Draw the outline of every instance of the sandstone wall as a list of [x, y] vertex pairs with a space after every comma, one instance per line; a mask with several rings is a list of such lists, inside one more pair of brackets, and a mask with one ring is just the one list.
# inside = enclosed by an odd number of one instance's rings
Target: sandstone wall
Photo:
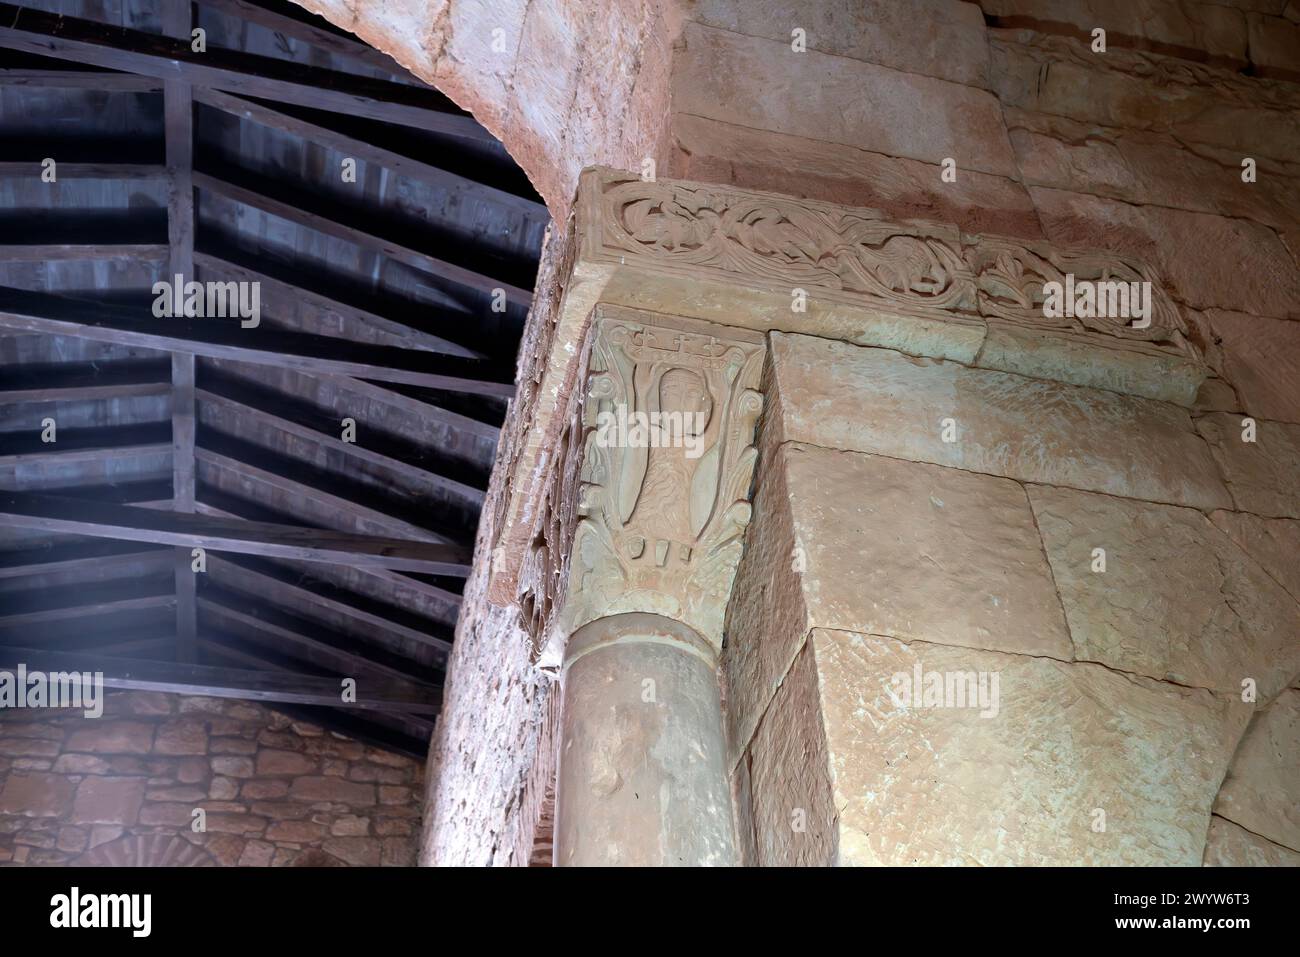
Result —
[[[43, 709], [0, 711], [0, 864], [32, 864], [214, 866], [410, 866], [416, 862], [424, 768], [417, 761], [341, 737], [258, 704], [224, 699], [145, 693], [110, 692], [101, 718], [88, 719], [80, 712]], [[194, 809], [205, 810], [205, 832], [192, 831]]]
[[[736, 792], [748, 805], [752, 864], [1201, 864], [1283, 859], [1296, 852], [1297, 678], [1300, 674], [1300, 593], [1290, 589], [1271, 532], [1300, 508], [1293, 425], [1263, 422], [1257, 443], [1241, 441], [1241, 414], [1195, 413], [1171, 404], [808, 337], [773, 333], [754, 524], [732, 597], [724, 662]], [[921, 673], [998, 675], [1000, 703], [990, 715], [977, 708], [899, 698], [895, 675]], [[1241, 700], [1248, 680], [1258, 699]]]
[[[653, 158], [660, 174], [879, 208], [891, 217], [936, 219], [968, 230], [1101, 248], [1151, 261], [1169, 282], [1214, 370], [1195, 410], [1043, 385], [1033, 380], [864, 352], [823, 362], [845, 389], [869, 368], [894, 377], [898, 390], [874, 397], [912, 429], [887, 420], [863, 442], [821, 432], [790, 440], [845, 451], [874, 467], [895, 457], [926, 477], [966, 471], [987, 480], [961, 492], [975, 511], [991, 495], [1018, 532], [984, 559], [1016, 561], [1033, 613], [1002, 637], [1033, 634], [1035, 644], [998, 648], [970, 636], [999, 633], [1006, 616], [967, 617], [960, 635], [927, 631], [900, 605], [893, 613], [912, 630], [885, 639], [923, 641], [1046, 662], [1022, 673], [1081, 700], [1126, 701], [1148, 713], [1154, 739], [1194, 711], [1217, 731], [1200, 743], [1215, 753], [1170, 815], [1150, 817], [1139, 842], [1098, 852], [1099, 859], [1192, 858], [1215, 789], [1209, 780], [1232, 756], [1241, 715], [1219, 709], [1227, 680], [1208, 672], [1240, 665], [1221, 649], [1237, 611], [1200, 600], [1179, 611], [1172, 591], [1143, 589], [1160, 575], [1107, 578], [1124, 593], [1095, 595], [1069, 579], [1071, 530], [1097, 518], [1154, 567], [1173, 561], [1175, 582], [1209, 588], [1178, 555], [1185, 539], [1200, 562], [1225, 562], [1216, 575], [1260, 604], [1243, 611], [1254, 655], [1280, 647], [1291, 613], [1264, 580], [1296, 597], [1295, 431], [1300, 419], [1300, 186], [1300, 4], [1295, 0], [979, 0], [669, 0], [598, 4], [566, 0], [301, 0], [435, 82], [500, 136], [548, 201], [557, 219], [520, 357], [520, 392], [507, 420], [453, 657], [448, 695], [436, 737], [424, 856], [425, 861], [526, 863], [544, 822], [553, 771], [554, 690], [530, 659], [539, 616], [487, 603], [486, 560], [498, 538], [505, 479], [528, 434], [564, 278], [569, 207], [579, 170], [595, 163], [637, 170]], [[804, 620], [767, 679], [766, 695], [795, 662], [811, 676], [859, 626], [848, 617]], [[1275, 859], [1278, 831], [1255, 831], [1220, 802], [1206, 859]], [[944, 410], [980, 427], [954, 448], [930, 443], [932, 416]], [[769, 714], [772, 722], [810, 720], [813, 699], [781, 691], [792, 704]], [[1231, 439], [1243, 413], [1259, 418], [1261, 442], [1246, 449]], [[736, 787], [743, 794], [787, 759], [770, 751]], [[1166, 539], [1135, 541], [1124, 523], [1170, 530]], [[946, 585], [953, 596], [991, 583], [957, 575]], [[779, 747], [794, 747], [769, 724], [755, 732]], [[1107, 29], [1106, 53], [1090, 50], [1093, 27]], [[1096, 428], [1074, 430], [1079, 402]], [[1255, 183], [1240, 179], [1246, 157], [1258, 166]], [[1193, 612], [1214, 615], [1203, 631], [1188, 623]], [[1258, 757], [1228, 776], [1254, 778]], [[955, 183], [940, 176], [945, 159], [956, 164]], [[899, 657], [907, 651], [887, 644], [871, 654]], [[1007, 389], [1022, 389], [1020, 401], [999, 405]], [[791, 48], [796, 29], [807, 38], [803, 53]], [[1274, 685], [1291, 658], [1272, 663]], [[1152, 620], [1165, 630], [1139, 639]], [[1050, 743], [1040, 759], [1063, 759]]]

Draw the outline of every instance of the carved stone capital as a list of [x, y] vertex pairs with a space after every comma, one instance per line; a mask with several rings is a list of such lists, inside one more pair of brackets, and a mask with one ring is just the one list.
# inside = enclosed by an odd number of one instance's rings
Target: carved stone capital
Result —
[[[564, 592], [550, 627], [544, 658], [552, 662], [562, 640], [588, 622], [617, 614], [646, 611], [683, 622], [720, 649], [725, 611], [751, 510], [749, 493], [756, 456], [755, 431], [763, 403], [760, 391], [765, 337], [749, 331], [602, 305], [597, 310], [579, 419], [582, 442], [569, 450], [580, 455]], [[571, 464], [561, 470], [573, 475]]]

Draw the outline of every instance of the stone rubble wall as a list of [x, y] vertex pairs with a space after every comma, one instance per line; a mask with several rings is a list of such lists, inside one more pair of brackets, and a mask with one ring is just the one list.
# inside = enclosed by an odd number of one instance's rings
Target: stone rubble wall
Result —
[[[227, 699], [135, 692], [108, 692], [102, 717], [90, 719], [78, 710], [22, 709], [0, 711], [0, 865], [324, 866], [412, 866], [416, 861], [424, 769], [419, 761], [348, 739], [258, 704]], [[192, 831], [196, 807], [205, 810], [205, 832]]]
[[[1233, 633], [1276, 684], [1291, 658], [1272, 656], [1292, 621], [1300, 524], [1294, 508], [1300, 375], [1300, 0], [864, 0], [670, 0], [599, 4], [568, 0], [302, 1], [436, 83], [502, 139], [545, 197], [557, 221], [520, 357], [520, 395], [511, 406], [480, 532], [479, 569], [467, 588], [442, 719], [435, 736], [423, 862], [526, 864], [544, 819], [554, 767], [554, 689], [529, 658], [537, 627], [515, 607], [489, 605], [483, 575], [515, 454], [526, 442], [556, 315], [571, 202], [580, 169], [600, 164], [638, 171], [652, 158], [661, 176], [748, 187], [955, 224], [963, 230], [1096, 248], [1151, 262], [1165, 276], [1213, 370], [1194, 410], [1047, 385], [1035, 380], [876, 353], [822, 363], [844, 389], [867, 367], [892, 371], [899, 389], [872, 398], [908, 419], [787, 439], [837, 450], [866, 471], [894, 458], [931, 484], [954, 471], [974, 478], [953, 491], [977, 513], [988, 496], [1015, 531], [993, 530], [984, 560], [1020, 563], [953, 576], [949, 590], [989, 588], [988, 577], [1022, 572], [1026, 612], [998, 646], [973, 636], [1001, 633], [996, 615], [966, 620], [963, 634], [921, 629], [906, 607], [894, 608], [897, 634], [861, 635], [855, 615], [802, 618], [764, 680], [762, 722], [739, 742], [755, 760], [738, 764], [737, 793], [769, 801], [774, 769], [814, 760], [813, 746], [817, 702], [780, 677], [831, 681], [865, 653], [845, 636], [858, 635], [881, 660], [903, 660], [917, 641], [1012, 659], [1018, 675], [1084, 704], [1083, 762], [1117, 739], [1100, 715], [1120, 703], [1140, 710], [1152, 738], [1123, 768], [1153, 762], [1179, 720], [1203, 720], [1187, 781], [1134, 772], [1143, 789], [1175, 788], [1128, 845], [1092, 849], [1098, 860], [1199, 860], [1217, 774], [1274, 797], [1217, 801], [1206, 862], [1281, 860], [1300, 847], [1295, 835], [1234, 808], [1275, 806], [1278, 787], [1298, 788], [1263, 757], [1285, 746], [1295, 767], [1295, 722], [1224, 710], [1225, 672], [1246, 660], [1222, 647]], [[1119, 568], [1105, 581], [1123, 594], [1095, 594], [1071, 577], [1070, 538], [1094, 520], [1154, 569], [1136, 578]], [[1067, 841], [1012, 834], [1001, 837], [1008, 857], [1084, 853]], [[930, 444], [933, 416], [943, 411], [967, 425], [957, 448]], [[1073, 807], [1088, 796], [1048, 773], [1038, 794]], [[1032, 760], [1070, 767], [1069, 738], [1045, 743]], [[1232, 439], [1244, 414], [1260, 420], [1260, 442], [1246, 447]], [[762, 553], [763, 526], [784, 520], [759, 508], [747, 548]], [[781, 481], [774, 451], [759, 479], [760, 496]], [[1107, 29], [1107, 53], [1089, 50], [1093, 27]], [[835, 854], [805, 841], [801, 854], [824, 863]], [[873, 411], [856, 392], [845, 408], [869, 420]], [[773, 574], [769, 591], [811, 590]], [[1242, 183], [1241, 161], [1255, 159], [1258, 182]], [[806, 31], [807, 52], [790, 49], [793, 29]], [[750, 754], [762, 739], [791, 753]], [[956, 162], [957, 182], [942, 181], [944, 159]], [[998, 849], [974, 841], [971, 854], [988, 856]], [[1120, 786], [1112, 767], [1096, 787]], [[919, 519], [928, 503], [902, 499]], [[1172, 582], [1192, 592], [1180, 607]], [[1132, 527], [1162, 532], [1136, 541]], [[828, 761], [852, 745], [840, 737]]]

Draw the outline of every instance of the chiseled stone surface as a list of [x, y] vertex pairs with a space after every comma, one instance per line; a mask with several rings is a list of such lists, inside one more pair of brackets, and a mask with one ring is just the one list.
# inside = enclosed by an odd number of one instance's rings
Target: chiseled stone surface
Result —
[[835, 863], [839, 828], [815, 662], [811, 646], [804, 646], [772, 701], [753, 740], [747, 758], [751, 778], [752, 810], [758, 866], [825, 866]]
[[[1199, 511], [1071, 490], [1032, 485], [1027, 488], [1068, 621], [1077, 659], [1180, 684], [1239, 695], [1244, 678], [1254, 679], [1260, 698], [1267, 700], [1288, 686], [1300, 671], [1300, 606], [1244, 551]], [[1104, 571], [1095, 571], [1094, 549], [1104, 549]]]
[[556, 866], [674, 867], [679, 866], [729, 867], [738, 864], [724, 741], [721, 703], [715, 665], [700, 652], [685, 650], [684, 641], [700, 641], [687, 628], [653, 614], [635, 613], [600, 619], [578, 630], [570, 641], [587, 652], [566, 662], [554, 833]]
[[1258, 75], [1293, 81], [1300, 79], [1300, 24], [1276, 17], [1252, 13], [1248, 18], [1250, 54]]
[[763, 449], [757, 471], [753, 521], [747, 531], [745, 549], [737, 569], [728, 608], [725, 641], [721, 662], [726, 698], [724, 717], [727, 726], [728, 766], [733, 768], [752, 738], [761, 716], [792, 665], [809, 628], [809, 616], [801, 577], [794, 572], [795, 544], [794, 516], [789, 501], [790, 491], [783, 457], [775, 445]]
[[504, 143], [559, 220], [564, 221], [581, 168], [597, 161], [635, 170], [643, 157], [654, 157], [667, 119], [669, 57], [682, 17], [667, 0], [631, 0], [599, 7], [580, 0], [309, 0], [299, 4], [393, 56], [398, 62], [466, 109]]
[[[666, 145], [707, 147], [689, 158], [697, 178], [886, 208], [959, 224], [964, 230], [1038, 236], [1038, 214], [1025, 201], [1017, 167], [1028, 184], [1109, 198], [1043, 202], [1050, 234], [1143, 252], [1161, 266], [1182, 299], [1204, 306], [1261, 311], [1280, 319], [1246, 321], [1239, 336], [1221, 331], [1224, 377], [1237, 386], [1250, 415], [1292, 422], [1271, 403], [1287, 401], [1287, 373], [1279, 359], [1289, 331], [1277, 306], [1294, 310], [1300, 238], [1286, 184], [1300, 149], [1300, 88], [1183, 59], [1127, 49], [1116, 35], [1105, 57], [1072, 38], [964, 23], [970, 6], [925, 0], [902, 14], [885, 4], [764, 2], [758, 10], [733, 0], [616, 3], [599, 30], [586, 0], [506, 0], [491, 7], [461, 0], [304, 0], [418, 70], [497, 132], [563, 221], [580, 168], [595, 162], [635, 170], [646, 156], [668, 169]], [[514, 607], [484, 608], [481, 590], [467, 592], [466, 617], [482, 626], [459, 649], [435, 752], [445, 781], [430, 821], [429, 858], [460, 861], [526, 860], [539, 787], [552, 772], [540, 729], [550, 696], [534, 672]], [[1128, 415], [1101, 414], [1075, 391], [1029, 392], [990, 446], [978, 455], [1011, 460], [1032, 479], [1208, 508], [1232, 506], [1205, 453], [1181, 444], [1189, 424], [1143, 405]], [[1296, 4], [1282, 0], [1221, 0], [1216, 4], [1169, 3], [1131, 29], [1145, 39], [1227, 51], [1207, 26], [1246, 10], [1300, 22]], [[1214, 518], [1284, 585], [1296, 575], [1290, 521], [1223, 512]], [[780, 561], [752, 569], [748, 588], [787, 590], [733, 620], [758, 629], [765, 614], [803, 606], [803, 590], [789, 568], [788, 541], [773, 533]], [[546, 354], [553, 315], [542, 304], [526, 340], [522, 395], [503, 434], [503, 460], [533, 429], [534, 353]], [[221, 794], [255, 784], [273, 789], [256, 813], [289, 813], [270, 783], [214, 777], [206, 759], [187, 767], [179, 758], [175, 775]], [[1276, 24], [1248, 16], [1256, 74], [1295, 57]], [[83, 773], [144, 774], [121, 763], [154, 759], [123, 738], [99, 753], [59, 756], [104, 762]], [[890, 398], [885, 416], [912, 414], [918, 435], [938, 436], [933, 404]], [[988, 82], [1000, 105], [978, 90], [922, 75], [965, 78], [992, 37]], [[0, 741], [0, 761], [50, 761], [43, 739]], [[776, 683], [790, 666], [806, 633], [795, 630], [788, 644], [764, 643]], [[811, 53], [793, 54], [781, 22], [787, 8], [808, 21]], [[849, 391], [836, 394], [820, 415], [861, 414], [882, 398], [867, 383], [863, 403], [844, 407]], [[1205, 859], [1228, 853], [1224, 832], [1263, 842], [1217, 817]], [[1021, 135], [1012, 107], [1078, 120], [1051, 120]], [[958, 159], [959, 183], [933, 187], [935, 164], [946, 154]], [[1243, 154], [1257, 158], [1262, 180], [1252, 189], [1240, 184], [1237, 166]], [[1007, 406], [976, 389], [968, 404], [995, 420]], [[1088, 0], [1115, 22], [1133, 23], [1133, 11], [1109, 0]], [[247, 840], [248, 860], [283, 861], [271, 844]], [[1044, 421], [1068, 426], [1056, 444], [1033, 437]], [[711, 22], [674, 46], [683, 16]], [[1002, 368], [1038, 375], [1024, 350]], [[872, 31], [839, 30], [841, 16], [866, 18]], [[988, 0], [1017, 6], [1058, 7], [1056, 0]], [[90, 835], [90, 846], [118, 837], [101, 824]], [[1144, 765], [1161, 765], [1157, 733]], [[1000, 115], [1005, 107], [1013, 132], [1005, 144]], [[506, 53], [496, 50], [496, 22], [505, 30]], [[230, 858], [232, 845], [213, 841], [212, 852]], [[723, 141], [735, 135], [735, 157], [727, 157]]]
[[[792, 52], [790, 40], [774, 41], [688, 23], [680, 35], [683, 46], [674, 61], [673, 110], [792, 135], [848, 145], [937, 164], [947, 157], [956, 159], [958, 168], [1016, 178], [1018, 174], [998, 103], [992, 95], [972, 87], [820, 52], [811, 47], [804, 53]], [[919, 101], [928, 107], [918, 111]]]
[[1296, 560], [1300, 553], [1300, 521], [1282, 518], [1263, 518], [1243, 512], [1217, 511], [1211, 514], [1211, 520], [1249, 554], [1298, 601], [1300, 601], [1300, 563]]
[[[1204, 508], [1226, 507], [1231, 501], [1208, 450], [1193, 429], [1187, 410], [1167, 403], [1004, 373], [804, 336], [772, 334], [773, 390], [780, 399], [765, 428], [779, 430], [782, 439], [885, 455], [1029, 481]], [[957, 442], [942, 441], [947, 418], [954, 420]]]
[[1215, 813], [1242, 826], [1254, 834], [1300, 853], [1300, 761], [1300, 690], [1288, 689], [1256, 714], [1236, 752], [1214, 806]]
[[1243, 417], [1234, 414], [1212, 413], [1196, 419], [1196, 428], [1209, 444], [1237, 509], [1263, 516], [1300, 518], [1300, 425], [1256, 420], [1255, 442], [1244, 441]]
[[[839, 819], [839, 864], [1118, 865], [1195, 865], [1201, 863], [1211, 804], [1251, 709], [1225, 695], [1123, 675], [1092, 663], [1073, 663], [816, 629], [811, 636]], [[894, 673], [913, 674], [918, 663], [924, 672], [982, 672], [999, 677], [997, 716], [983, 718], [979, 708], [912, 707], [892, 694]], [[1098, 808], [1105, 813], [1105, 832], [1094, 831]]]
[[1108, 48], [1144, 43], [1208, 54], [1212, 59], [1243, 67], [1247, 61], [1247, 29], [1245, 15], [1227, 6], [1175, 0], [1159, 0], [1155, 3], [1135, 3], [1130, 0], [977, 0], [984, 13], [1022, 24], [1054, 29], [1067, 25], [1074, 28], [1073, 35], [1090, 39], [1094, 27], [1103, 26], [1107, 29]]
[[[451, 667], [455, 680], [450, 683], [431, 747], [428, 773], [431, 789], [426, 799], [424, 832], [420, 844], [421, 863], [439, 866], [523, 866], [531, 856], [537, 796], [530, 787], [520, 796], [520, 779], [536, 766], [545, 764], [547, 771], [538, 781], [549, 785], [555, 771], [551, 754], [544, 746], [548, 702], [558, 694], [559, 684], [539, 673], [530, 660], [531, 638], [520, 626], [518, 609], [491, 606], [478, 593], [487, 577], [479, 572], [467, 583], [467, 596], [476, 611], [460, 616]], [[530, 808], [516, 808], [519, 801], [529, 802]], [[484, 833], [496, 835], [490, 841], [481, 840]]]
[[15, 815], [23, 817], [60, 818], [71, 810], [75, 788], [74, 782], [63, 775], [35, 772], [27, 773], [14, 771], [4, 777], [3, 785], [0, 789], [0, 815]]
[[1300, 116], [1295, 115], [1300, 93], [1294, 84], [1242, 76], [1232, 70], [1150, 52], [1109, 45], [1105, 56], [1092, 53], [1088, 45], [1072, 38], [1049, 36], [1016, 29], [989, 29], [991, 84], [1003, 105], [1116, 127], [1171, 133], [1183, 142], [1208, 145], [1240, 151], [1242, 156], [1266, 156], [1292, 163], [1300, 152]]
[[1221, 374], [1231, 382], [1240, 396], [1245, 411], [1258, 418], [1300, 424], [1300, 322], [1256, 316], [1223, 310], [1209, 310], [1202, 315], [1210, 328]]
[[1293, 185], [1300, 176], [1300, 163], [1255, 155], [1258, 177], [1252, 184], [1231, 173], [1241, 168], [1242, 152], [1198, 143], [1188, 144], [1169, 134], [1099, 125], [1050, 114], [1007, 108], [1004, 113], [1025, 184], [1094, 195], [1131, 202], [1244, 218], [1281, 228], [1293, 228], [1300, 219], [1300, 197]]
[[1181, 299], [1198, 308], [1240, 309], [1254, 314], [1284, 318], [1300, 318], [1300, 274], [1294, 259], [1272, 228], [1251, 221], [1152, 205], [1137, 205], [1089, 195], [1031, 186], [1030, 193], [1049, 241], [1062, 245], [1111, 250], [1153, 263], [1176, 290]]
[[736, 843], [737, 856], [741, 866], [751, 867], [758, 866], [758, 852], [753, 815], [751, 778], [748, 760], [742, 760], [732, 772], [730, 779], [731, 794], [735, 813]]
[[933, 465], [791, 443], [782, 447], [777, 466], [787, 468], [788, 505], [794, 517], [794, 547], [802, 547], [804, 570], [796, 572], [804, 589], [809, 625], [1070, 660], [1071, 642], [1025, 492], [1017, 482]]
[[893, 220], [922, 219], [955, 224], [965, 231], [1041, 240], [1042, 229], [1026, 188], [1014, 179], [973, 171], [962, 171], [954, 183], [943, 182], [939, 164], [892, 156], [855, 147], [760, 130], [688, 114], [674, 114], [672, 126], [673, 149], [667, 175], [700, 182], [726, 182], [741, 187], [880, 210]]
[[88, 776], [79, 783], [71, 818], [77, 824], [105, 823], [130, 825], [136, 823], [145, 798], [145, 779], [126, 777]]
[[1192, 408], [1196, 412], [1218, 411], [1229, 412], [1241, 412], [1241, 403], [1234, 388], [1227, 381], [1211, 375], [1202, 383], [1198, 391], [1195, 403]]
[[685, 14], [698, 23], [790, 44], [792, 29], [803, 28], [809, 49], [975, 86], [987, 86], [988, 52], [981, 11], [975, 4], [950, 0], [913, 0], [904, 6], [892, 0], [852, 0], [848, 2], [808, 2], [804, 0], [685, 0]]
[[980, 368], [1011, 373], [1086, 387], [1192, 405], [1205, 378], [1205, 366], [1184, 356], [1115, 348], [1099, 348], [1096, 341], [1084, 339], [1072, 333], [1035, 329], [995, 319], [988, 319], [986, 334], [979, 353], [971, 364]]
[[1211, 819], [1203, 861], [1204, 866], [1255, 867], [1300, 866], [1300, 853], [1270, 842], [1227, 820], [1215, 815]]
[[734, 589], [725, 665], [732, 761], [745, 745], [810, 627], [829, 627], [1070, 660], [1070, 640], [1025, 492], [1012, 481], [924, 464], [795, 444], [783, 445], [763, 467], [755, 528]]

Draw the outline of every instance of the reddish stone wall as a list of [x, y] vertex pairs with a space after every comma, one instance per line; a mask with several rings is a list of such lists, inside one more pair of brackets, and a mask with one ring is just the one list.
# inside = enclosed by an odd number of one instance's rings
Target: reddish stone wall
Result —
[[[160, 864], [282, 866], [414, 865], [420, 818], [423, 769], [418, 761], [356, 742], [253, 703], [223, 699], [125, 692], [108, 694], [102, 718], [89, 720], [76, 710], [17, 710], [0, 712], [0, 864]], [[191, 831], [195, 808], [206, 812], [206, 832]]]

